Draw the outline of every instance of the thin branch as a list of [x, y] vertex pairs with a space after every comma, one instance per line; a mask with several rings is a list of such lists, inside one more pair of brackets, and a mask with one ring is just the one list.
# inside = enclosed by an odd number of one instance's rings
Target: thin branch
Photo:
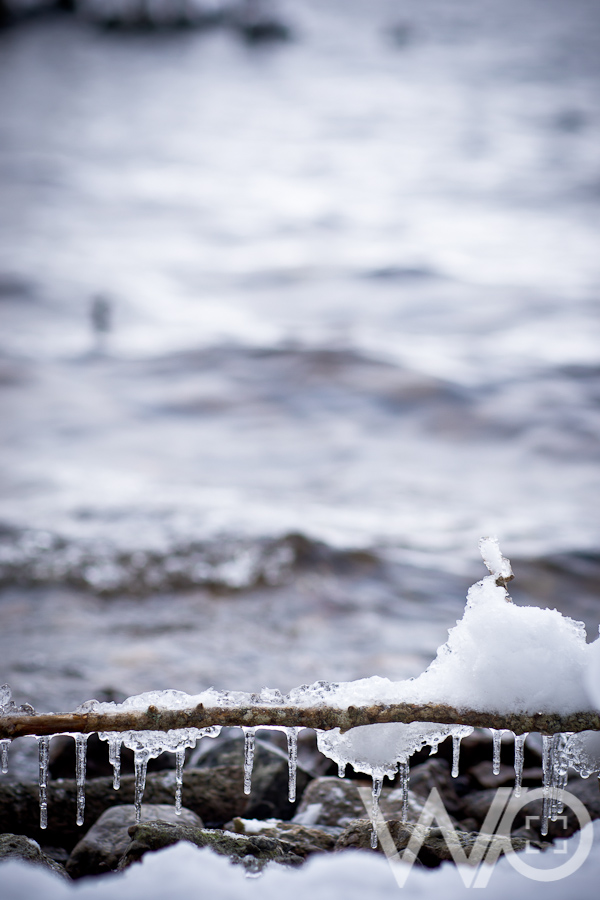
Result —
[[562, 732], [600, 731], [600, 712], [583, 711], [567, 715], [552, 713], [523, 714], [519, 713], [504, 714], [457, 709], [439, 704], [416, 705], [403, 703], [348, 707], [343, 709], [325, 706], [302, 707], [252, 704], [221, 707], [206, 707], [201, 704], [192, 709], [182, 710], [161, 709], [150, 705], [146, 711], [134, 710], [99, 713], [20, 714], [0, 716], [0, 739], [9, 739], [29, 735], [43, 736], [64, 733], [114, 732], [205, 728], [212, 725], [255, 727], [265, 726], [304, 727], [327, 730], [339, 727], [342, 731], [369, 724], [398, 722], [403, 723], [422, 722], [452, 725], [457, 724], [508, 730], [516, 733], [537, 732], [549, 735]]

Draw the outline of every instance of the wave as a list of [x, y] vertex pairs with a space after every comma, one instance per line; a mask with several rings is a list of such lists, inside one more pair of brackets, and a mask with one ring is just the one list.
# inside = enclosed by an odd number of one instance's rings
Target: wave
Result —
[[163, 591], [206, 587], [222, 591], [238, 591], [261, 585], [273, 586], [285, 584], [298, 571], [309, 568], [314, 571], [350, 574], [377, 565], [376, 554], [365, 550], [340, 550], [298, 533], [290, 533], [280, 537], [255, 539], [224, 536], [205, 541], [177, 540], [160, 550], [124, 549], [104, 539], [73, 540], [43, 530], [21, 529], [0, 525], [0, 586], [16, 585], [30, 587], [41, 585], [65, 585], [88, 590], [101, 595], [129, 594], [142, 595]]

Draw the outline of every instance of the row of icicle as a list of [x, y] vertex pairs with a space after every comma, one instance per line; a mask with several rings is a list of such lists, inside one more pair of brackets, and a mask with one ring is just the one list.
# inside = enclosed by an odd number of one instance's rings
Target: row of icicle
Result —
[[[540, 832], [544, 836], [548, 834], [549, 821], [556, 821], [563, 809], [562, 793], [567, 783], [569, 760], [566, 748], [568, 735], [556, 734], [542, 737], [543, 803]], [[74, 738], [76, 747], [77, 826], [84, 824], [87, 739], [90, 735], [76, 734]], [[48, 828], [48, 801], [47, 792], [50, 736], [37, 737], [39, 752], [39, 785], [40, 829]], [[140, 823], [143, 796], [150, 753], [147, 749], [135, 750], [134, 760], [135, 774], [135, 820]], [[297, 739], [300, 728], [284, 728], [287, 738], [289, 775], [288, 796], [290, 803], [296, 800]], [[242, 728], [244, 735], [244, 793], [250, 794], [254, 756], [256, 727]], [[113, 769], [113, 788], [118, 791], [120, 784], [122, 739], [118, 732], [106, 736], [109, 746], [109, 759]], [[524, 747], [527, 734], [515, 735], [514, 754], [515, 784], [514, 795], [520, 797], [524, 759]], [[181, 814], [182, 802], [183, 771], [185, 759], [185, 747], [176, 750], [175, 789], [175, 810], [177, 815]], [[371, 846], [377, 848], [377, 835], [375, 824], [378, 818], [379, 801], [383, 785], [383, 775], [374, 774], [372, 791], [373, 809], [372, 815], [373, 827]], [[401, 762], [398, 767], [402, 793], [402, 822], [406, 822], [408, 813], [409, 762]], [[502, 731], [491, 729], [493, 742], [493, 774], [498, 775], [500, 771], [500, 762]], [[452, 777], [458, 777], [461, 736], [453, 735]], [[8, 754], [11, 740], [0, 740], [1, 769], [3, 774], [8, 773]], [[339, 775], [344, 778], [346, 765], [340, 763]]]

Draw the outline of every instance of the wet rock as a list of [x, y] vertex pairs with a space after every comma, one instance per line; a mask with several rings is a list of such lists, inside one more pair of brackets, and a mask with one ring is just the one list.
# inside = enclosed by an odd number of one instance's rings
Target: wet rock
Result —
[[[135, 823], [135, 805], [124, 805], [110, 808], [104, 812], [73, 850], [66, 866], [68, 874], [75, 879], [88, 875], [96, 875], [116, 869], [131, 840], [127, 829]], [[147, 804], [142, 807], [142, 822], [156, 821], [177, 824], [191, 825], [202, 828], [203, 824], [199, 816], [187, 809], [183, 809], [178, 817], [173, 806], [162, 804]]]
[[[313, 780], [305, 790], [297, 812], [292, 821], [296, 824], [312, 827], [321, 826], [343, 828], [350, 822], [365, 816], [365, 805], [358, 789], [366, 789], [369, 798], [371, 793], [371, 782], [342, 779], [338, 777], [322, 777]], [[380, 807], [384, 818], [401, 817], [403, 801], [401, 788], [384, 787], [380, 799]], [[408, 812], [407, 817], [409, 821], [415, 821], [420, 815], [423, 803], [419, 797], [409, 792]]]
[[463, 801], [458, 795], [451, 775], [449, 763], [444, 759], [434, 757], [410, 770], [410, 791], [424, 800], [428, 798], [433, 787], [437, 789], [448, 813], [453, 817], [461, 816], [463, 808]]
[[[0, 831], [17, 831], [43, 843], [71, 850], [107, 808], [134, 803], [134, 776], [124, 776], [119, 791], [113, 791], [112, 778], [100, 778], [89, 781], [86, 786], [85, 825], [81, 828], [76, 825], [76, 783], [70, 779], [51, 781], [48, 786], [48, 827], [45, 832], [39, 829], [39, 808], [38, 785], [33, 782], [0, 782]], [[220, 825], [236, 816], [245, 815], [249, 800], [243, 791], [243, 769], [237, 766], [222, 766], [211, 769], [185, 769], [182, 796], [184, 806], [197, 814], [207, 824]], [[175, 772], [167, 771], [148, 774], [143, 803], [174, 805]]]
[[261, 871], [270, 861], [289, 866], [302, 865], [303, 857], [296, 855], [290, 843], [260, 834], [246, 836], [219, 830], [202, 829], [187, 825], [174, 825], [166, 823], [151, 822], [130, 827], [129, 832], [132, 840], [119, 865], [120, 870], [141, 859], [145, 853], [155, 851], [184, 840], [200, 847], [210, 847], [213, 851], [254, 872]]
[[486, 789], [472, 792], [462, 797], [462, 818], [468, 818], [474, 820], [477, 824], [477, 828], [481, 827], [485, 819], [489, 809], [496, 795], [496, 789]]
[[[288, 819], [292, 817], [299, 802], [298, 798], [293, 804], [288, 801], [288, 756], [276, 744], [256, 738], [251, 793], [247, 799], [244, 815], [248, 818], [264, 819], [269, 818]], [[199, 768], [204, 769], [222, 766], [239, 767], [243, 769], [244, 759], [244, 738], [236, 737], [214, 746], [199, 760]], [[296, 797], [300, 798], [312, 776], [299, 764], [296, 775], [297, 784]], [[221, 819], [220, 824], [225, 820]]]
[[35, 841], [25, 836], [7, 833], [0, 835], [0, 861], [5, 861], [11, 859], [16, 859], [44, 867], [63, 879], [70, 880], [65, 868], [41, 850], [40, 845]]
[[[422, 844], [416, 859], [424, 866], [428, 868], [438, 867], [444, 861], [453, 859], [449, 846], [449, 841], [454, 839], [454, 834], [466, 856], [470, 856], [480, 835], [476, 832], [451, 831], [438, 827], [427, 828], [410, 823], [404, 824], [397, 820], [387, 821], [390, 835], [398, 852], [404, 850], [414, 834], [422, 838]], [[350, 849], [371, 850], [372, 824], [367, 818], [350, 823], [336, 843], [335, 850]], [[517, 851], [526, 849], [528, 843], [524, 838], [518, 837], [512, 840], [513, 849]], [[379, 843], [377, 851], [384, 852]]]
[[328, 827], [310, 827], [287, 821], [271, 819], [265, 821], [244, 819], [237, 816], [232, 822], [226, 824], [225, 829], [240, 834], [260, 834], [282, 840], [292, 845], [296, 854], [302, 857], [306, 857], [313, 853], [333, 851], [337, 839], [343, 830], [342, 828]]
[[[471, 788], [487, 789], [514, 785], [515, 775], [514, 767], [502, 764], [498, 775], [494, 775], [492, 760], [485, 760], [470, 768], [466, 773], [469, 777]], [[522, 785], [529, 787], [541, 786], [543, 778], [543, 770], [539, 767], [524, 769], [522, 775]]]
[[309, 785], [305, 791], [292, 822], [306, 826], [330, 826], [344, 828], [350, 821], [363, 817], [365, 813], [365, 807], [358, 790], [359, 786], [370, 789], [370, 782], [341, 779], [333, 776], [314, 779]]
[[479, 787], [486, 789], [510, 785], [514, 783], [515, 774], [514, 767], [508, 766], [501, 763], [498, 774], [494, 774], [493, 769], [493, 763], [488, 760], [484, 760], [469, 769], [468, 773], [474, 780]]

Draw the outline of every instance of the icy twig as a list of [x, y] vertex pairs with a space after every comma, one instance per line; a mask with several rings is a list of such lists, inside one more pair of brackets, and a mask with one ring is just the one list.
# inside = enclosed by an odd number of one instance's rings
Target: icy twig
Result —
[[500, 713], [454, 708], [446, 705], [430, 703], [424, 704], [399, 703], [390, 704], [352, 705], [346, 708], [321, 705], [306, 707], [282, 704], [244, 704], [206, 708], [203, 704], [187, 710], [160, 709], [150, 705], [147, 710], [131, 710], [103, 713], [98, 712], [0, 716], [0, 740], [30, 735], [40, 736], [66, 732], [88, 734], [96, 732], [163, 731], [191, 728], [205, 728], [210, 725], [252, 727], [269, 726], [309, 728], [324, 730], [339, 728], [344, 732], [352, 728], [370, 724], [398, 722], [403, 723], [421, 722], [489, 728], [511, 731], [516, 734], [535, 732], [549, 735], [568, 732], [600, 731], [600, 712], [586, 710], [565, 715], [554, 713]]

